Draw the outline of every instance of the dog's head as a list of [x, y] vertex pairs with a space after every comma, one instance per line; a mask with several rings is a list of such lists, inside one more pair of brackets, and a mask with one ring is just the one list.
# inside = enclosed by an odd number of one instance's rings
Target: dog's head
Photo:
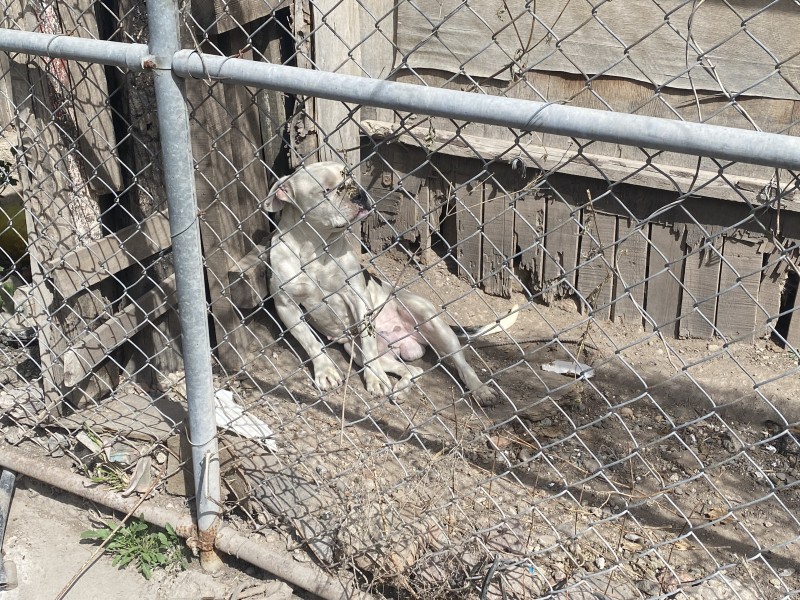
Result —
[[300, 168], [292, 174], [282, 178], [274, 184], [265, 202], [264, 209], [268, 212], [276, 212], [283, 209], [286, 205], [292, 206], [302, 213], [302, 218], [317, 229], [343, 229], [366, 216], [370, 210], [369, 202], [358, 185], [342, 163], [334, 162], [319, 162]]

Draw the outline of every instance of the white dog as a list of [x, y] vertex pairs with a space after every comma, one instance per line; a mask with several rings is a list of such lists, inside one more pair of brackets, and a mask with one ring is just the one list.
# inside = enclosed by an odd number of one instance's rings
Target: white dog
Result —
[[[416, 360], [424, 354], [424, 345], [431, 345], [441, 357], [450, 357], [471, 394], [478, 402], [488, 403], [494, 400], [493, 390], [481, 381], [465, 359], [458, 337], [437, 315], [437, 310], [428, 300], [405, 290], [395, 291], [392, 286], [365, 271], [344, 233], [347, 228], [369, 214], [371, 206], [342, 163], [323, 162], [304, 167], [278, 181], [271, 190], [264, 207], [267, 212], [282, 211], [271, 241], [269, 285], [280, 319], [306, 352], [313, 363], [315, 383], [323, 391], [336, 387], [343, 382], [342, 373], [325, 351], [325, 345], [314, 330], [331, 340], [343, 343], [359, 365], [363, 365], [366, 388], [372, 395], [385, 395], [408, 388], [412, 378], [422, 374], [422, 369], [402, 362]], [[516, 318], [514, 314], [477, 332], [476, 336], [510, 326]], [[387, 374], [399, 377], [400, 381], [393, 388]]]

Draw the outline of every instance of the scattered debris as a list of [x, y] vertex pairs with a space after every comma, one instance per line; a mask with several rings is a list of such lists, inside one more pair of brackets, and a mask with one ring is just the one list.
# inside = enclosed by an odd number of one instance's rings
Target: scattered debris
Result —
[[247, 412], [234, 401], [232, 392], [228, 390], [218, 390], [215, 394], [215, 414], [217, 426], [222, 429], [230, 431], [248, 439], [259, 440], [271, 451], [277, 451], [277, 445], [272, 438], [273, 432], [266, 423], [254, 416], [251, 412]]
[[588, 379], [594, 376], [594, 369], [588, 365], [577, 361], [560, 360], [556, 360], [546, 364], [541, 365], [542, 370], [555, 373], [572, 375], [586, 379]]

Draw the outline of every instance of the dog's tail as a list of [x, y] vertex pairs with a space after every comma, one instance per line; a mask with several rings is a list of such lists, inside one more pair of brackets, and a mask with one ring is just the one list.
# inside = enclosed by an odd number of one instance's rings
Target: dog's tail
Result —
[[491, 334], [509, 330], [515, 323], [519, 314], [519, 308], [515, 304], [504, 316], [491, 323], [482, 326], [470, 327], [451, 325], [451, 328], [459, 338], [470, 340], [476, 339]]

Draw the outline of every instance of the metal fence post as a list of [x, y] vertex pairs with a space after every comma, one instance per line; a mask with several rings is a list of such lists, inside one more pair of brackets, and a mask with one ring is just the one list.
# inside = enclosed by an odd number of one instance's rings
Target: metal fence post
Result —
[[201, 562], [205, 568], [213, 568], [220, 563], [212, 548], [221, 515], [220, 479], [215, 417], [207, 307], [205, 296], [204, 269], [196, 199], [188, 113], [185, 102], [183, 81], [173, 74], [171, 68], [172, 56], [180, 47], [178, 19], [178, 3], [174, 0], [149, 0], [147, 6], [150, 35], [150, 47], [162, 152], [179, 307], [188, 405], [188, 417], [196, 497], [198, 534]]

